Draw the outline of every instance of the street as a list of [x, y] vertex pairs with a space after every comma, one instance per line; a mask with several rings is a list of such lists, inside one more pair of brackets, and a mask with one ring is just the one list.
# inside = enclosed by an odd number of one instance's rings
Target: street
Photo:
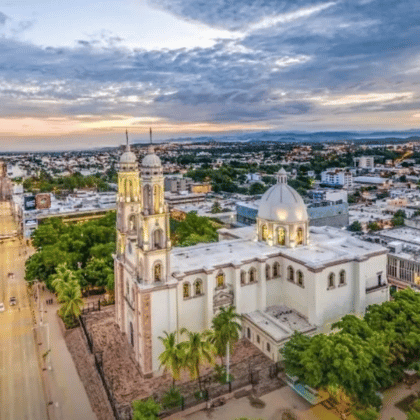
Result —
[[[0, 241], [0, 300], [5, 306], [5, 311], [0, 314], [0, 419], [5, 420], [27, 419], [42, 420], [47, 419], [46, 403], [37, 352], [34, 338], [32, 318], [24, 275], [25, 248], [16, 237]], [[10, 210], [9, 203], [0, 202], [0, 236], [11, 232], [16, 229]], [[17, 298], [17, 306], [9, 306], [9, 299], [12, 295]]]

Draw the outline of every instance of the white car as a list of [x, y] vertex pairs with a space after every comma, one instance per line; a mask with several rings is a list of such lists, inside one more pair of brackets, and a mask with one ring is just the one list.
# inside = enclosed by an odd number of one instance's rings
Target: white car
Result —
[[5, 307], [3, 303], [0, 303], [0, 312], [4, 312], [5, 311]]

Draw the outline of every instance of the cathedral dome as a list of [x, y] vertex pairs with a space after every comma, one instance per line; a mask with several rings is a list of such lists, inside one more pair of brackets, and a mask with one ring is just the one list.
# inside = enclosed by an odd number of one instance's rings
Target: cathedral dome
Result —
[[128, 149], [121, 155], [120, 162], [121, 163], [136, 163], [136, 155], [129, 149]]
[[278, 182], [264, 193], [261, 199], [258, 213], [258, 217], [265, 220], [283, 223], [289, 223], [304, 222], [308, 221], [308, 216], [306, 206], [302, 198], [295, 189], [294, 189], [287, 184], [287, 175], [284, 169], [281, 169], [277, 175]]
[[161, 165], [161, 161], [159, 157], [154, 153], [154, 151], [153, 147], [149, 147], [149, 152], [143, 159], [141, 163], [142, 168], [143, 167], [160, 167]]

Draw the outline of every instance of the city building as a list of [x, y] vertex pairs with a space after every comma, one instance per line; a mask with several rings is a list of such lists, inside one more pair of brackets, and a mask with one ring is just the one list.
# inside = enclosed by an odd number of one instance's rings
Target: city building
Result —
[[193, 204], [198, 204], [204, 202], [207, 196], [204, 194], [191, 193], [187, 191], [181, 191], [178, 193], [171, 193], [165, 192], [164, 194], [166, 202], [168, 205], [170, 210], [180, 205]]
[[355, 167], [357, 167], [363, 169], [369, 169], [374, 168], [375, 164], [374, 163], [374, 156], [359, 156], [361, 157], [357, 157], [353, 158], [354, 163]]
[[258, 212], [256, 227], [251, 226], [241, 229], [238, 239], [173, 249], [170, 242], [169, 210], [163, 194], [164, 186], [162, 165], [152, 146], [142, 161], [139, 172], [136, 157], [128, 147], [120, 160], [117, 214], [117, 248], [115, 256], [115, 280], [116, 322], [132, 346], [143, 375], [150, 376], [161, 372], [158, 357], [164, 349], [159, 337], [166, 332], [175, 332], [184, 327], [192, 331], [202, 331], [211, 327], [212, 319], [222, 307], [234, 305], [243, 318], [243, 336], [259, 347], [266, 355], [276, 361], [280, 358], [279, 350], [295, 329], [307, 334], [329, 330], [331, 323], [350, 313], [363, 314], [368, 305], [388, 300], [388, 286], [386, 280], [387, 249], [377, 244], [362, 241], [341, 230], [329, 227], [310, 227], [306, 206], [297, 192], [287, 184], [287, 174], [281, 170], [277, 175], [277, 183], [263, 194]]
[[328, 186], [335, 187], [343, 187], [348, 189], [352, 187], [353, 183], [353, 177], [352, 173], [346, 170], [340, 169], [330, 169], [325, 171], [321, 172], [321, 184]]
[[0, 161], [0, 201], [7, 201], [11, 200], [13, 192], [13, 184], [10, 178], [8, 177], [7, 172], [7, 166], [6, 162]]
[[[347, 192], [342, 190], [315, 190], [312, 192], [312, 199], [307, 208], [310, 226], [319, 226], [346, 227], [349, 223], [349, 206], [347, 202]], [[256, 223], [258, 211], [260, 205], [260, 201], [252, 202], [237, 202], [236, 207], [237, 215], [236, 220], [238, 224], [247, 225], [252, 225]]]

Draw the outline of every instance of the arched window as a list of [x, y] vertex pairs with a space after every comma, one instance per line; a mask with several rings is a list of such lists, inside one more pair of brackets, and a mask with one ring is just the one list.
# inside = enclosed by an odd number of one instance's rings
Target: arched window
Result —
[[140, 230], [139, 228], [138, 238], [138, 242], [139, 246], [142, 246], [143, 244], [143, 228], [141, 228]]
[[346, 274], [345, 270], [341, 270], [339, 276], [339, 284], [342, 285], [346, 284]]
[[126, 293], [127, 299], [129, 299], [130, 293], [129, 287], [129, 283], [130, 282], [126, 281]]
[[154, 268], [154, 281], [157, 282], [162, 281], [162, 275], [163, 277], [162, 269], [162, 265], [161, 263], [157, 263]]
[[288, 266], [287, 271], [287, 279], [292, 282], [294, 282], [294, 271], [292, 266]]
[[256, 282], [256, 269], [253, 267], [251, 267], [249, 271], [249, 282], [252, 283]]
[[267, 240], [268, 238], [268, 229], [267, 225], [263, 225], [262, 228], [262, 240]]
[[328, 277], [328, 288], [334, 288], [335, 286], [335, 275], [334, 273], [330, 273]]
[[163, 233], [162, 229], [158, 228], [153, 233], [153, 248], [156, 249], [161, 249], [163, 246], [162, 241], [163, 243]]
[[130, 341], [132, 346], [134, 346], [134, 331], [133, 324], [134, 323], [130, 322], [130, 328], [129, 326], [130, 332]]
[[198, 279], [194, 282], [195, 296], [203, 295], [203, 285], [202, 280]]
[[241, 285], [245, 285], [246, 283], [246, 272], [242, 270], [241, 269], [240, 277]]
[[277, 241], [278, 245], [284, 246], [285, 244], [285, 239], [286, 237], [285, 233], [285, 229], [281, 227], [277, 229]]
[[271, 269], [270, 271], [270, 265], [268, 264], [266, 264], [265, 270], [266, 280], [269, 280], [271, 278], [270, 273]]
[[297, 274], [297, 281], [298, 285], [303, 286], [304, 284], [304, 278], [303, 274], [299, 269], [296, 274]]
[[225, 276], [223, 272], [219, 272], [216, 277], [216, 287], [219, 288], [224, 288], [225, 286]]
[[273, 265], [273, 278], [276, 278], [280, 276], [280, 264], [277, 262], [276, 261]]
[[136, 221], [136, 217], [135, 215], [131, 215], [129, 218], [129, 222], [128, 225], [129, 225], [128, 227], [130, 232], [136, 231], [135, 230]]
[[154, 212], [157, 213], [159, 212], [160, 200], [160, 189], [158, 185], [155, 185], [154, 188], [153, 194], [154, 208]]
[[297, 230], [296, 237], [296, 241], [297, 245], [299, 245], [303, 244], [303, 230], [300, 226]]
[[183, 285], [183, 298], [186, 299], [190, 297], [191, 295], [191, 290], [190, 283], [186, 282]]

